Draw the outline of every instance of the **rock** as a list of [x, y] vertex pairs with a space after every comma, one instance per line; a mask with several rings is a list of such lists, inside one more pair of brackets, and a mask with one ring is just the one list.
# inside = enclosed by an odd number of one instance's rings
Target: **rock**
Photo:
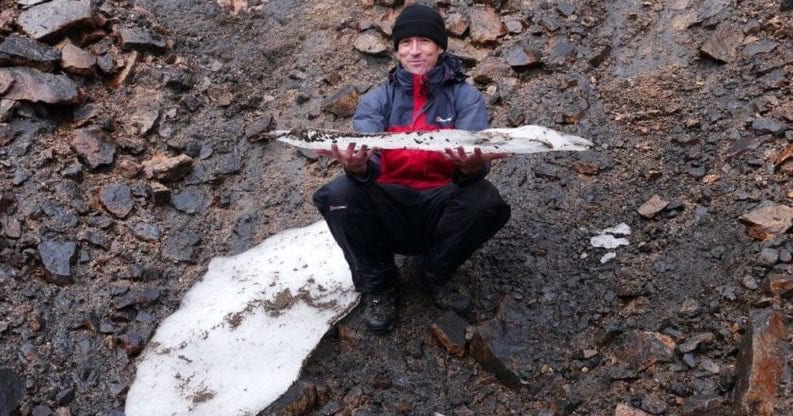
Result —
[[155, 206], [163, 206], [169, 203], [171, 199], [171, 190], [164, 185], [158, 182], [154, 182], [150, 184], [152, 190], [151, 195]]
[[47, 270], [51, 272], [55, 276], [57, 281], [62, 277], [71, 277], [71, 264], [76, 260], [76, 243], [71, 241], [45, 240], [38, 245], [38, 249], [42, 262]]
[[121, 347], [127, 354], [129, 356], [136, 356], [142, 351], [145, 346], [147, 338], [145, 334], [139, 331], [131, 330], [117, 338], [117, 340]]
[[21, 12], [17, 20], [18, 25], [25, 33], [38, 40], [53, 38], [69, 29], [79, 26], [92, 26], [93, 20], [93, 14], [91, 0], [55, 0], [50, 2], [36, 5]]
[[246, 127], [245, 131], [245, 135], [248, 140], [252, 142], [260, 140], [264, 138], [264, 133], [271, 131], [274, 125], [274, 120], [273, 116], [268, 114], [260, 117]]
[[470, 9], [470, 21], [469, 36], [472, 44], [480, 46], [492, 46], [496, 45], [499, 38], [507, 34], [507, 31], [498, 13], [493, 9], [489, 7], [481, 7], [475, 6]]
[[133, 233], [139, 238], [143, 240], [154, 241], [158, 241], [160, 238], [160, 229], [158, 225], [149, 223], [138, 222], [132, 224], [130, 228]]
[[82, 49], [76, 46], [70, 42], [66, 42], [61, 49], [61, 67], [67, 72], [78, 75], [85, 76], [89, 76], [94, 74], [97, 61], [95, 56], [89, 52]]
[[106, 142], [100, 129], [95, 127], [79, 129], [73, 132], [70, 144], [71, 149], [76, 153], [81, 162], [93, 170], [102, 167], [112, 165], [114, 160], [116, 149], [115, 145]]
[[677, 345], [670, 336], [658, 333], [647, 331], [632, 331], [625, 334], [622, 344], [615, 352], [614, 357], [617, 361], [626, 365], [631, 369], [638, 371], [643, 370], [660, 362], [671, 362], [674, 357], [674, 352]]
[[469, 28], [469, 21], [463, 14], [459, 13], [451, 13], [446, 17], [445, 21], [445, 25], [448, 33], [454, 36], [458, 37], [462, 37], [466, 32]]
[[0, 368], [0, 416], [7, 416], [12, 415], [22, 400], [25, 396], [25, 386], [24, 379], [11, 369], [5, 368]]
[[614, 416], [650, 416], [649, 414], [643, 411], [624, 404], [618, 404], [615, 409]]
[[298, 381], [291, 386], [284, 394], [266, 408], [263, 414], [278, 416], [287, 416], [308, 414], [318, 403], [319, 398], [316, 386], [310, 382]]
[[788, 11], [793, 10], [793, 0], [783, 0], [781, 1], [780, 10], [783, 11]]
[[143, 29], [135, 28], [122, 28], [117, 31], [120, 37], [122, 47], [126, 50], [134, 50], [140, 52], [151, 52], [157, 54], [165, 52], [168, 48], [166, 40], [160, 35]]
[[174, 193], [171, 200], [171, 204], [178, 210], [188, 214], [193, 214], [203, 212], [205, 207], [207, 204], [207, 198], [204, 194], [194, 191], [188, 190], [183, 192]]
[[642, 216], [649, 219], [654, 217], [658, 213], [662, 211], [670, 203], [657, 195], [653, 195], [650, 200], [646, 202], [638, 209], [638, 213]]
[[146, 306], [155, 302], [160, 296], [160, 291], [156, 288], [147, 288], [128, 292], [120, 298], [114, 300], [114, 307], [117, 309], [121, 309], [136, 305]]
[[345, 118], [351, 117], [355, 112], [359, 97], [360, 96], [355, 86], [351, 85], [347, 85], [323, 101], [322, 106], [323, 111], [333, 114], [338, 117]]
[[712, 342], [715, 338], [714, 333], [700, 333], [688, 338], [686, 341], [678, 346], [678, 350], [683, 353], [693, 352], [698, 348], [700, 344]]
[[168, 237], [163, 248], [163, 255], [168, 258], [179, 261], [189, 262], [193, 260], [194, 247], [201, 242], [201, 238], [194, 234], [185, 232], [176, 232]]
[[[21, 66], [30, 67], [44, 71], [52, 71], [61, 59], [61, 55], [60, 51], [45, 44], [29, 38], [11, 34], [0, 43], [0, 65], [5, 66]], [[5, 92], [0, 87], [0, 93]]]
[[700, 49], [700, 54], [704, 56], [720, 62], [729, 63], [735, 61], [738, 55], [738, 49], [742, 44], [744, 39], [742, 32], [739, 28], [729, 24], [722, 24], [717, 29], [703, 45]]
[[375, 56], [386, 56], [390, 54], [392, 50], [392, 46], [381, 36], [377, 33], [372, 31], [368, 31], [358, 35], [353, 42], [353, 47], [358, 51], [365, 54]]
[[681, 408], [681, 416], [714, 416], [733, 415], [724, 408], [724, 399], [719, 396], [712, 394], [695, 396], [685, 399]]
[[793, 276], [789, 275], [770, 275], [765, 280], [763, 284], [763, 289], [766, 294], [773, 296], [782, 296], [793, 290]]
[[750, 58], [754, 56], [760, 54], [766, 54], [772, 52], [780, 45], [776, 42], [764, 40], [751, 43], [747, 45], [743, 48], [742, 55]]
[[486, 58], [479, 62], [471, 73], [472, 78], [477, 84], [486, 85], [492, 83], [500, 78], [509, 76], [513, 74], [513, 72], [509, 65], [500, 58], [491, 56]]
[[743, 223], [748, 225], [747, 233], [754, 238], [760, 240], [766, 240], [772, 238], [776, 235], [784, 233], [793, 225], [793, 208], [783, 205], [772, 205], [759, 208], [743, 215], [738, 219]]
[[511, 34], [519, 34], [523, 32], [524, 28], [524, 20], [519, 18], [513, 17], [509, 17], [504, 19], [504, 24], [508, 33]]
[[121, 183], [112, 183], [102, 187], [99, 194], [100, 200], [105, 208], [115, 216], [122, 219], [126, 217], [131, 211], [133, 207], [133, 202], [130, 187]]
[[787, 130], [786, 126], [782, 123], [773, 119], [767, 118], [761, 118], [753, 120], [752, 125], [752, 129], [757, 131], [762, 134], [767, 133], [778, 135], [782, 135]]
[[524, 384], [524, 369], [525, 361], [530, 362], [532, 346], [525, 344], [525, 334], [520, 333], [525, 329], [518, 324], [526, 319], [513, 301], [508, 299], [501, 306], [496, 316], [492, 319], [482, 323], [475, 328], [469, 351], [471, 355], [483, 368], [492, 373], [504, 384], [513, 388], [518, 388]]
[[705, 0], [702, 4], [693, 23], [698, 24], [704, 22], [717, 16], [726, 8], [732, 3], [732, 0]]
[[22, 233], [22, 228], [20, 223], [15, 217], [11, 216], [2, 216], [0, 219], [0, 224], [4, 233], [8, 238], [17, 239], [21, 237]]
[[518, 45], [514, 45], [505, 52], [505, 59], [508, 65], [517, 70], [521, 70], [539, 66], [541, 65], [539, 58], [532, 52], [527, 50], [523, 47]]
[[686, 318], [692, 318], [697, 316], [700, 312], [701, 307], [697, 301], [689, 298], [684, 300], [678, 312], [679, 315]]
[[465, 334], [468, 324], [465, 320], [453, 311], [448, 311], [434, 321], [431, 327], [431, 332], [436, 339], [449, 353], [458, 357], [463, 357], [465, 353], [465, 349], [466, 343]]
[[148, 180], [153, 178], [166, 181], [176, 181], [185, 177], [193, 168], [193, 159], [183, 153], [175, 157], [155, 156], [151, 159], [142, 163], [144, 175]]
[[13, 67], [11, 68], [0, 68], [0, 80], [9, 77], [13, 78], [14, 82], [2, 98], [9, 100], [39, 102], [50, 104], [73, 104], [79, 102], [80, 96], [76, 85], [68, 76], [45, 73], [31, 68]]
[[763, 310], [751, 312], [749, 327], [742, 340], [737, 360], [737, 373], [735, 385], [732, 394], [735, 416], [771, 416], [775, 414], [774, 407], [780, 387], [780, 383], [785, 370], [785, 361], [783, 353], [783, 345], [786, 335], [784, 316], [778, 311]]

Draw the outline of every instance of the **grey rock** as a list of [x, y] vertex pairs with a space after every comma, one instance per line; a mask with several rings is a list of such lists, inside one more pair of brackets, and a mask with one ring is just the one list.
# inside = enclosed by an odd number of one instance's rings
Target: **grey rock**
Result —
[[190, 214], [194, 214], [198, 212], [202, 212], [207, 202], [206, 194], [189, 190], [173, 194], [171, 201], [172, 205], [178, 210]]
[[353, 47], [358, 51], [366, 55], [379, 56], [385, 56], [391, 53], [393, 47], [380, 35], [375, 31], [368, 31], [358, 35], [353, 42]]
[[102, 188], [99, 194], [100, 200], [105, 208], [114, 215], [119, 218], [124, 218], [129, 214], [133, 207], [133, 203], [131, 189], [127, 185], [120, 183], [113, 183], [102, 187]]
[[201, 239], [195, 234], [184, 232], [178, 232], [166, 238], [166, 242], [163, 248], [163, 255], [168, 258], [179, 261], [189, 262], [193, 260], [194, 251], [194, 247], [200, 243]]
[[76, 212], [72, 209], [60, 203], [54, 201], [46, 200], [39, 205], [48, 218], [47, 226], [56, 231], [61, 232], [66, 232], [71, 230], [79, 223], [79, 218]]
[[159, 226], [156, 224], [140, 222], [132, 224], [131, 229], [133, 233], [139, 238], [144, 240], [155, 241], [159, 240], [161, 235]]
[[780, 8], [781, 11], [788, 11], [793, 10], [793, 0], [782, 0]]
[[738, 53], [738, 48], [742, 45], [744, 38], [740, 29], [730, 24], [721, 24], [711, 36], [700, 48], [700, 54], [704, 56], [720, 62], [730, 63], [736, 60]]
[[783, 134], [786, 130], [785, 124], [770, 118], [760, 118], [752, 121], [752, 129], [757, 131], [761, 133], [769, 133], [777, 135]]
[[515, 45], [507, 50], [504, 56], [507, 64], [516, 69], [524, 69], [539, 66], [541, 63], [537, 56], [532, 51], [527, 51], [523, 46]]
[[25, 391], [24, 379], [11, 369], [5, 368], [0, 368], [0, 416], [8, 416], [12, 414], [24, 397]]
[[5, 235], [10, 238], [17, 239], [21, 237], [22, 233], [22, 228], [20, 223], [15, 217], [11, 216], [4, 216], [0, 218], [0, 225]]
[[17, 20], [18, 24], [25, 33], [38, 40], [46, 38], [52, 38], [61, 33], [76, 26], [84, 25], [88, 26], [92, 25], [93, 15], [91, 0], [56, 0], [34, 6], [21, 12]]
[[74, 104], [81, 98], [76, 85], [68, 76], [45, 73], [32, 68], [13, 67], [11, 68], [0, 68], [0, 79], [11, 77], [14, 81], [10, 88], [2, 98], [9, 100], [39, 102], [50, 104]]
[[123, 28], [119, 30], [122, 47], [128, 50], [136, 50], [141, 52], [164, 53], [167, 49], [167, 43], [165, 39], [158, 34], [139, 28]]
[[[45, 71], [49, 71], [53, 70], [60, 60], [61, 54], [59, 50], [37, 41], [29, 38], [11, 34], [0, 43], [0, 65], [5, 66], [22, 66], [31, 67]], [[0, 94], [2, 90], [0, 87]]]
[[75, 242], [71, 241], [45, 240], [38, 245], [38, 251], [45, 268], [57, 277], [67, 277], [71, 276], [71, 264], [76, 260], [76, 250], [77, 246]]
[[778, 262], [779, 258], [779, 251], [778, 249], [767, 247], [769, 248], [763, 248], [760, 252], [757, 259], [758, 264], [764, 266], [770, 267], [774, 265]]

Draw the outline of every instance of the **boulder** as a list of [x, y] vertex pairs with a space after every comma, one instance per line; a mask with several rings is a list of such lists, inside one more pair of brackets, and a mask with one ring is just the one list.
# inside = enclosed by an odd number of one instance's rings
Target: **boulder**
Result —
[[76, 85], [68, 76], [47, 73], [31, 68], [17, 67], [0, 68], [0, 80], [10, 77], [14, 80], [7, 92], [1, 97], [8, 100], [38, 102], [50, 104], [73, 104], [79, 101], [80, 95]]
[[36, 40], [49, 39], [77, 26], [91, 26], [93, 22], [93, 12], [90, 0], [55, 0], [50, 2], [39, 4], [22, 11], [17, 19], [17, 23], [24, 32]]
[[11, 34], [0, 43], [0, 66], [22, 66], [35, 68], [44, 71], [52, 71], [59, 62], [61, 58], [61, 54], [59, 50], [43, 43], [30, 38]]

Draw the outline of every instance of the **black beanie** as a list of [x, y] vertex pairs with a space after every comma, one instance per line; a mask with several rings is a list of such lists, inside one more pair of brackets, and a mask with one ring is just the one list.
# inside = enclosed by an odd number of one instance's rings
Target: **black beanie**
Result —
[[445, 50], [447, 49], [447, 35], [444, 22], [440, 14], [433, 9], [427, 6], [419, 4], [413, 4], [404, 8], [396, 20], [392, 32], [392, 37], [395, 49], [397, 48], [400, 41], [405, 38], [413, 36], [425, 37], [432, 40]]

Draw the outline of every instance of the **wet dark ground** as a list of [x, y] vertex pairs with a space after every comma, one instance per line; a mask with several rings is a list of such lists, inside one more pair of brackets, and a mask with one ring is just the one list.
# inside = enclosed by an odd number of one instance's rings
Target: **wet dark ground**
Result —
[[[452, 356], [433, 338], [429, 327], [442, 316], [415, 282], [415, 271], [407, 260], [397, 330], [383, 337], [366, 333], [358, 309], [328, 333], [306, 364], [299, 386], [313, 385], [320, 394], [305, 414], [584, 415], [611, 415], [618, 404], [629, 404], [653, 414], [729, 414], [739, 341], [751, 310], [773, 307], [790, 319], [790, 300], [768, 304], [761, 292], [743, 283], [749, 278], [761, 283], [771, 273], [789, 273], [789, 263], [759, 261], [762, 248], [792, 251], [789, 233], [763, 243], [750, 239], [737, 218], [763, 202], [788, 203], [788, 176], [770, 163], [791, 137], [790, 52], [792, 17], [773, 2], [664, 1], [507, 2], [500, 14], [524, 19], [527, 27], [490, 48], [497, 57], [516, 43], [539, 52], [543, 67], [505, 73], [484, 86], [494, 126], [539, 124], [593, 140], [595, 147], [589, 153], [518, 156], [497, 163], [489, 177], [514, 209], [509, 223], [465, 264], [457, 276], [474, 294], [473, 327], [508, 311], [519, 322], [511, 329], [525, 386], [509, 389], [470, 355]], [[278, 128], [307, 127], [349, 129], [349, 120], [322, 111], [322, 100], [348, 84], [364, 89], [380, 81], [393, 63], [389, 57], [365, 57], [351, 46], [359, 24], [387, 10], [384, 6], [363, 7], [361, 1], [268, 1], [255, 10], [234, 16], [207, 0], [119, 2], [123, 18], [163, 29], [175, 43], [170, 55], [184, 58], [198, 81], [188, 92], [165, 90], [160, 105], [176, 114], [157, 123], [174, 129], [167, 139], [155, 133], [146, 140], [146, 153], [179, 151], [209, 145], [214, 152], [176, 189], [204, 196], [193, 214], [139, 202], [133, 215], [162, 226], [165, 239], [153, 243], [136, 240], [121, 223], [104, 230], [113, 242], [107, 250], [85, 249], [91, 259], [76, 266], [74, 283], [59, 286], [38, 277], [34, 254], [4, 266], [3, 280], [7, 328], [1, 330], [0, 362], [27, 376], [23, 415], [39, 407], [68, 407], [72, 414], [120, 414], [126, 389], [134, 375], [134, 356], [111, 343], [131, 334], [150, 335], [157, 323], [178, 307], [180, 297], [201, 274], [210, 257], [241, 252], [282, 229], [309, 224], [320, 218], [309, 203], [312, 191], [338, 173], [338, 168], [307, 159], [284, 144], [246, 141], [245, 127], [269, 114]], [[618, 364], [622, 336], [636, 330], [668, 334], [680, 342], [698, 333], [713, 333], [713, 340], [699, 348], [692, 366], [678, 352], [671, 360], [637, 371]], [[126, 98], [141, 94], [133, 88], [161, 88], [161, 68], [156, 63], [140, 66], [131, 84], [116, 93], [93, 89], [95, 101], [123, 113]], [[699, 50], [720, 25], [734, 25], [745, 37], [733, 60], [719, 63]], [[613, 260], [601, 264], [605, 250], [591, 247], [589, 238], [622, 222], [631, 227], [630, 245], [619, 247]], [[162, 254], [169, 240], [179, 233], [201, 237], [187, 262]], [[144, 287], [157, 287], [162, 295], [154, 302], [115, 309], [117, 294]], [[30, 137], [29, 167], [45, 147], [68, 153], [60, 142], [64, 130]], [[673, 203], [653, 218], [643, 218], [636, 210], [656, 194]], [[79, 186], [86, 193], [119, 177], [116, 171], [92, 173]], [[48, 199], [46, 186], [16, 187], [18, 198]], [[776, 415], [790, 408], [789, 370], [783, 379]], [[780, 43], [772, 52], [747, 55], [744, 48], [757, 40]], [[770, 117], [786, 126], [780, 133], [751, 127], [753, 121]], [[44, 218], [26, 222], [30, 235], [52, 233]], [[686, 403], [717, 397], [714, 409], [687, 411]], [[215, 87], [233, 93], [229, 106], [209, 99]], [[59, 174], [30, 168], [39, 184], [54, 183]], [[111, 327], [96, 329], [79, 321], [91, 314]], [[181, 103], [190, 95], [203, 103], [196, 111], [186, 111]], [[469, 12], [469, 2], [443, 2], [450, 11]], [[21, 252], [35, 244], [11, 242], [5, 247]], [[56, 398], [74, 389], [74, 399], [58, 406]], [[239, 169], [223, 169], [228, 160], [239, 162]], [[2, 184], [5, 188], [14, 172], [6, 169]], [[42, 330], [30, 323], [33, 316], [44, 322]], [[680, 312], [693, 301], [695, 312]], [[97, 216], [81, 215], [80, 225]]]

